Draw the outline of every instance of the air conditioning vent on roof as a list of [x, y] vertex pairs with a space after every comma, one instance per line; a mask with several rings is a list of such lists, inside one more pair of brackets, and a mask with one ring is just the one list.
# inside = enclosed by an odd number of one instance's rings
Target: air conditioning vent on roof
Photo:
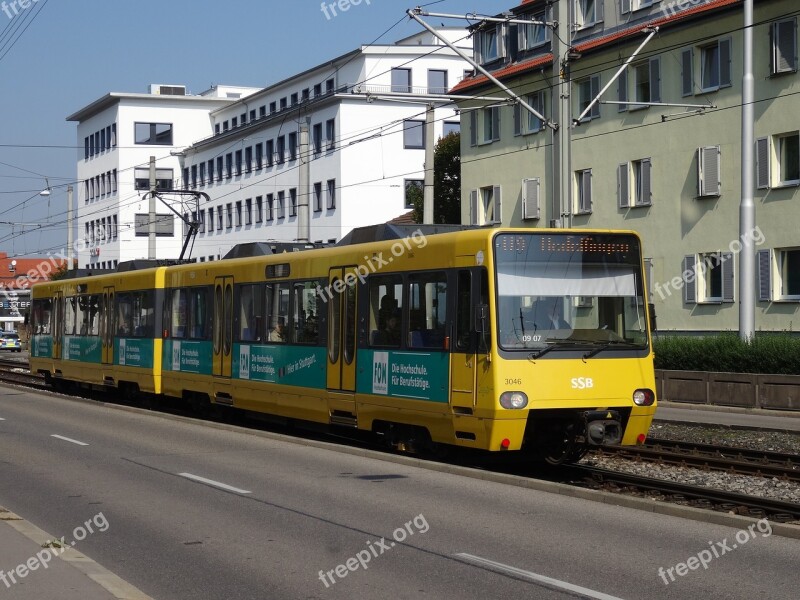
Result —
[[150, 94], [155, 95], [182, 96], [186, 96], [186, 87], [178, 85], [162, 85], [154, 84], [150, 86]]

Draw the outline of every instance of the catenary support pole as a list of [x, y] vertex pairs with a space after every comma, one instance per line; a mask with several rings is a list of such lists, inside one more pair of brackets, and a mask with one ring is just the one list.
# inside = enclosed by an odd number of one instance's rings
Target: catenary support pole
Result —
[[742, 94], [742, 169], [740, 215], [739, 230], [742, 249], [739, 259], [739, 334], [742, 339], [751, 338], [755, 332], [755, 251], [753, 237], [755, 224], [754, 183], [754, 105], [755, 87], [753, 71], [753, 0], [744, 0], [744, 62]]

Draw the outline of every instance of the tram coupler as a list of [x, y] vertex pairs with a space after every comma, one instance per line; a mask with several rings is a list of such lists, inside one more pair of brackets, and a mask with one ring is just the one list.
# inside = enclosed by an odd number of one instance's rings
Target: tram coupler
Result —
[[621, 418], [618, 411], [610, 410], [593, 410], [583, 413], [584, 421], [585, 425], [586, 439], [590, 445], [594, 445], [603, 446], [620, 444], [622, 437], [622, 431]]

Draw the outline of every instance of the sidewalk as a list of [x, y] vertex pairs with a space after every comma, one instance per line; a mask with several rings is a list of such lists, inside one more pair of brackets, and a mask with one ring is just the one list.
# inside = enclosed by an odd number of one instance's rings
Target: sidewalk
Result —
[[70, 549], [59, 556], [54, 556], [61, 550], [45, 548], [42, 544], [56, 537], [50, 535], [0, 506], [0, 599], [27, 600], [41, 600], [45, 598], [56, 598], [63, 600], [153, 600], [148, 597], [75, 549]]

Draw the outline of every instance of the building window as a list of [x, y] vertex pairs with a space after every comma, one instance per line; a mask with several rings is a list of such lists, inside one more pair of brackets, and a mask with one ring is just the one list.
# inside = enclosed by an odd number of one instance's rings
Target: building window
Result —
[[327, 180], [327, 209], [332, 210], [336, 208], [336, 183], [335, 179]]
[[274, 194], [267, 194], [266, 198], [267, 200], [267, 221], [274, 221]]
[[269, 105], [270, 110], [270, 114], [273, 114], [277, 112], [277, 105], [275, 101], [271, 101]]
[[314, 97], [316, 98], [322, 95], [322, 85], [320, 84], [315, 84], [313, 88]]
[[278, 192], [277, 199], [278, 204], [277, 209], [277, 218], [282, 220], [285, 216], [285, 192], [281, 190]]
[[800, 135], [797, 131], [792, 133], [776, 136], [775, 137], [777, 157], [777, 165], [779, 170], [778, 179], [780, 185], [796, 185], [800, 184]]
[[[775, 300], [800, 302], [800, 248], [783, 248], [785, 249], [766, 250], [758, 251], [760, 300], [766, 301]], [[774, 287], [772, 283], [773, 275], [775, 282]]]
[[236, 201], [235, 206], [235, 225], [237, 228], [242, 226], [242, 201]]
[[[532, 49], [542, 45], [550, 41], [550, 30], [546, 25], [531, 23], [532, 24], [518, 25], [518, 46], [521, 51]], [[546, 20], [546, 14], [543, 12], [532, 15], [532, 20], [542, 23]]]
[[[156, 237], [174, 237], [174, 216], [170, 213], [157, 213], [155, 220]], [[135, 236], [140, 237], [145, 237], [149, 236], [149, 230], [150, 218], [148, 213], [136, 213], [134, 223]]]
[[448, 74], [446, 70], [428, 70], [428, 94], [445, 94], [449, 91], [448, 82]]
[[[660, 58], [654, 58], [647, 61], [638, 63], [632, 67], [632, 89], [629, 93], [629, 74], [627, 70], [623, 71], [618, 81], [618, 99], [622, 104], [617, 108], [621, 111], [647, 108], [649, 103], [661, 102]], [[623, 104], [630, 99], [634, 100], [629, 104]]]
[[222, 181], [224, 174], [224, 158], [220, 155], [217, 159], [217, 167], [216, 165], [217, 173], [217, 181]]
[[697, 255], [692, 255], [684, 257], [684, 268], [683, 272], [684, 286], [684, 303], [705, 303], [714, 304], [734, 302], [734, 262], [732, 253], [711, 252]]
[[391, 91], [395, 93], [411, 93], [412, 89], [411, 69], [401, 68], [391, 68]]
[[111, 126], [111, 146], [113, 147], [117, 147], [117, 127], [115, 122]]
[[246, 147], [245, 152], [244, 164], [246, 173], [251, 173], [252, 171], [253, 150], [252, 147]]
[[280, 110], [282, 111], [286, 109], [288, 105], [286, 97], [282, 97], [279, 102]]
[[117, 169], [113, 169], [112, 174], [112, 193], [116, 193], [118, 189], [118, 173]]
[[325, 85], [325, 93], [327, 94], [331, 94], [334, 92], [335, 86], [335, 80], [332, 78], [330, 78], [326, 80]]
[[227, 203], [226, 208], [226, 229], [232, 229], [233, 225], [233, 207], [232, 203]]
[[263, 196], [256, 196], [256, 223], [263, 223]]
[[220, 123], [215, 123], [214, 128], [216, 136], [217, 135], [221, 133]]
[[272, 167], [274, 163], [274, 154], [275, 156], [274, 147], [274, 141], [269, 139], [266, 143], [266, 158], [268, 167]]
[[[577, 81], [576, 85], [578, 93], [578, 115], [582, 114], [596, 97], [599, 93], [600, 87], [600, 78], [597, 74]], [[584, 116], [583, 122], [600, 117], [600, 103], [596, 102], [592, 107], [589, 113]]]
[[424, 148], [425, 143], [424, 136], [424, 132], [425, 122], [420, 120], [405, 120], [403, 123], [403, 140], [405, 149], [419, 149]]
[[298, 104], [298, 93], [292, 93], [290, 99], [291, 105], [294, 106]]
[[321, 212], [322, 210], [323, 199], [322, 198], [322, 182], [318, 182], [314, 184], [314, 212]]
[[576, 192], [575, 197], [575, 214], [588, 214], [592, 212], [592, 169], [580, 170], [575, 172], [575, 178]]
[[249, 113], [249, 118], [251, 122], [256, 120], [256, 111], [255, 109], [251, 109]]
[[793, 18], [776, 22], [771, 24], [771, 74], [776, 75], [786, 73], [792, 73], [797, 71], [797, 20], [794, 16]]
[[633, 198], [634, 206], [650, 206], [652, 203], [651, 170], [651, 158], [632, 161], [631, 166], [631, 171], [633, 179]]
[[229, 131], [230, 127], [229, 121], [227, 120], [223, 122], [223, 132], [225, 132]]
[[697, 154], [698, 164], [698, 197], [718, 197], [721, 193], [721, 151], [720, 146], [698, 148]]
[[705, 46], [700, 49], [701, 59], [701, 88], [703, 92], [714, 91], [722, 87], [727, 87], [731, 85], [731, 39], [724, 39], [709, 45]]
[[289, 156], [289, 160], [293, 161], [297, 160], [297, 153], [298, 149], [297, 142], [297, 132], [292, 132], [288, 134]]
[[[519, 104], [514, 105], [514, 134], [517, 136], [530, 134], [539, 132], [543, 130], [545, 126], [544, 121]], [[532, 94], [527, 95], [526, 102], [540, 114], [544, 115], [545, 111], [545, 91], [539, 91]]]
[[260, 171], [263, 167], [263, 145], [259, 142], [255, 147], [255, 168]]
[[206, 212], [205, 210], [201, 210], [199, 214], [199, 233], [205, 233], [206, 225], [205, 227], [206, 217]]
[[173, 145], [173, 125], [165, 123], [141, 123], [137, 122], [135, 125], [135, 144], [140, 145]]
[[235, 173], [238, 177], [242, 175], [242, 150], [237, 150], [235, 153]]
[[414, 200], [423, 197], [424, 193], [424, 180], [414, 179], [406, 179], [404, 182], [405, 204], [405, 209], [414, 209]]
[[279, 136], [277, 139], [277, 154], [276, 158], [278, 164], [283, 164], [285, 160], [285, 147], [286, 143], [285, 140], [285, 136]]
[[322, 152], [322, 123], [318, 123], [313, 125], [312, 132], [312, 136], [313, 152], [316, 157]]
[[259, 107], [259, 118], [263, 118], [266, 117], [266, 106], [264, 105]]
[[212, 160], [208, 160], [207, 164], [208, 174], [208, 183], [211, 184], [214, 182], [214, 159], [210, 159]]
[[207, 224], [209, 234], [210, 233], [214, 231], [214, 208], [212, 207], [208, 209], [208, 219]]
[[460, 134], [460, 122], [456, 121], [443, 121], [443, 138], [453, 133]]
[[222, 232], [223, 228], [223, 207], [220, 205], [217, 209], [217, 230], [221, 232]]
[[602, 14], [603, 4], [602, 0], [574, 0], [574, 17], [576, 24], [579, 29], [589, 27], [602, 20]]
[[232, 117], [231, 120], [231, 128], [234, 129], [238, 127], [238, 118], [236, 117]]
[[206, 184], [206, 163], [202, 161], [199, 165], [199, 182], [202, 187]]
[[197, 186], [198, 172], [198, 166], [196, 165], [192, 165], [191, 170], [191, 181], [192, 187], [194, 190]]
[[330, 119], [326, 121], [326, 130], [327, 146], [327, 150], [331, 150], [335, 149], [336, 145], [335, 119]]
[[289, 191], [290, 199], [290, 211], [289, 216], [292, 217], [297, 216], [297, 189], [292, 187]]
[[[173, 169], [156, 169], [156, 187], [157, 191], [168, 191], [173, 189]], [[149, 168], [135, 168], [134, 173], [136, 190], [150, 190], [150, 172]], [[99, 192], [99, 181], [98, 183], [98, 194]]]
[[506, 45], [505, 34], [507, 30], [505, 24], [498, 24], [478, 32], [477, 39], [475, 43], [475, 54], [476, 61], [480, 64], [486, 64], [504, 57], [506, 54]]
[[502, 195], [500, 186], [488, 186], [471, 191], [470, 201], [470, 219], [472, 224], [477, 225], [484, 225], [496, 223], [500, 223], [502, 218]]
[[225, 157], [225, 173], [226, 179], [231, 179], [233, 175], [233, 153], [227, 153]]

